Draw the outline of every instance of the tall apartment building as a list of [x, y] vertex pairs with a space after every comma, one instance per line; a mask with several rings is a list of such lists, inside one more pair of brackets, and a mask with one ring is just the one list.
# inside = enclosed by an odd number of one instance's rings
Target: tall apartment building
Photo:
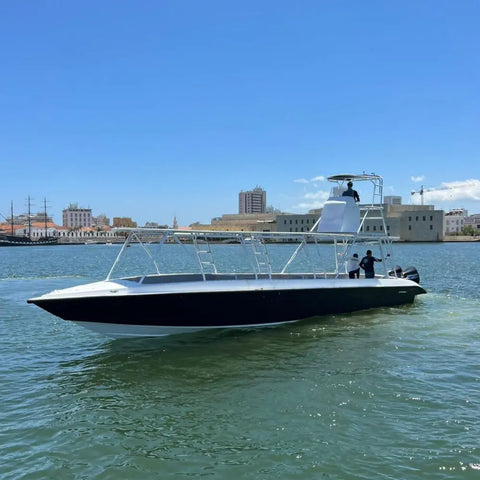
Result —
[[266, 213], [266, 191], [259, 187], [257, 187], [250, 191], [241, 191], [239, 194], [239, 214]]
[[67, 208], [62, 211], [63, 222], [63, 226], [68, 228], [83, 227], [92, 227], [92, 213], [91, 209], [83, 208], [79, 208], [77, 204], [70, 204]]

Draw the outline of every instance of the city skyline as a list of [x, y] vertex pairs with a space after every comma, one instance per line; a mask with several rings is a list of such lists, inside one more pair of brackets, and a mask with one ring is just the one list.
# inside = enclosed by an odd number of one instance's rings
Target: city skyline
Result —
[[[151, 223], [161, 223], [155, 220], [147, 220], [143, 223], [138, 222], [137, 219], [118, 213], [112, 216], [107, 215], [103, 212], [99, 213], [93, 208], [80, 205], [76, 202], [70, 202], [61, 212], [61, 221], [56, 221], [53, 215], [47, 211], [47, 216], [51, 219], [53, 223], [59, 226], [66, 226], [64, 220], [65, 212], [72, 208], [84, 210], [91, 210], [91, 215], [92, 219], [102, 218], [102, 222], [107, 218], [111, 224], [114, 218], [130, 218], [133, 222], [137, 223], [139, 227]], [[418, 201], [414, 203], [404, 203], [402, 196], [392, 195], [384, 195], [384, 200], [388, 201], [385, 203], [392, 203], [385, 197], [401, 198], [401, 205], [421, 205], [421, 195], [425, 196], [422, 203], [426, 206], [433, 206], [435, 210], [443, 210], [445, 214], [452, 213], [463, 210], [467, 210], [467, 216], [479, 215], [479, 212], [471, 212], [464, 208], [450, 208], [446, 210], [439, 208], [433, 203], [426, 201], [425, 198], [430, 194], [435, 194], [436, 190], [429, 192], [425, 189], [421, 189], [412, 193], [418, 196]], [[31, 217], [44, 216], [44, 210], [35, 211], [35, 209], [31, 207]], [[14, 212], [14, 218], [18, 220], [22, 217], [27, 217], [27, 212]], [[0, 212], [1, 215], [0, 224], [7, 223], [10, 217]], [[238, 212], [238, 208], [236, 212], [223, 212], [222, 215], [243, 215], [244, 213]], [[440, 191], [448, 190], [457, 188], [457, 185], [452, 187], [440, 187]], [[286, 214], [299, 214], [299, 212], [277, 211], [277, 213]], [[308, 214], [312, 211], [316, 210], [322, 206], [312, 208], [307, 212], [300, 212], [300, 214]], [[175, 216], [170, 222], [164, 222], [165, 225], [172, 225], [176, 220]], [[207, 224], [220, 216], [212, 217], [208, 221], [202, 223]], [[263, 191], [260, 187], [256, 186], [253, 190], [259, 189]], [[394, 204], [400, 204], [395, 201]], [[243, 189], [240, 193], [245, 192]], [[323, 200], [321, 204], [323, 207]], [[268, 192], [264, 191], [265, 194]]]
[[480, 36], [476, 21], [480, 13], [479, 2], [353, 2], [330, 3], [308, 1], [297, 4], [281, 1], [229, 3], [221, 1], [160, 3], [146, 0], [129, 5], [111, 1], [55, 4], [11, 3], [2, 5], [0, 21], [4, 40], [0, 65], [2, 84], [0, 124], [2, 192], [0, 199], [0, 213], [8, 216], [11, 200], [17, 213], [24, 213], [26, 196], [30, 194], [39, 211], [47, 197], [49, 214], [58, 220], [67, 204], [76, 203], [108, 217], [127, 216], [142, 224], [148, 221], [171, 224], [175, 216], [180, 224], [207, 223], [214, 217], [237, 211], [238, 192], [260, 184], [268, 193], [268, 204], [286, 212], [305, 213], [322, 205], [331, 189], [325, 177], [340, 173], [374, 172], [384, 177], [384, 195], [400, 195], [404, 203], [420, 203], [419, 190], [424, 189], [424, 202], [446, 211], [463, 207], [471, 214], [480, 213], [479, 142], [480, 101], [477, 94], [480, 68], [475, 59]]

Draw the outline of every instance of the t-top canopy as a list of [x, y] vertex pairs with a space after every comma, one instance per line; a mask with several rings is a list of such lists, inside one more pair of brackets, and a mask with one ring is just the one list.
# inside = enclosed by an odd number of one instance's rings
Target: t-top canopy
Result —
[[328, 181], [336, 182], [353, 181], [351, 182], [360, 181], [369, 181], [382, 180], [381, 176], [374, 174], [338, 174], [340, 175], [335, 175], [327, 178]]

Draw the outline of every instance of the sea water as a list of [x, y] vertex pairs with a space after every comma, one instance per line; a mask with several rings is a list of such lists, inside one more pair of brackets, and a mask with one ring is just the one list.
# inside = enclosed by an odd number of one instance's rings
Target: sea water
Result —
[[[403, 266], [417, 266], [427, 295], [418, 296], [413, 305], [322, 317], [281, 327], [247, 331], [219, 331], [181, 336], [175, 339], [111, 340], [55, 317], [26, 302], [27, 298], [56, 289], [105, 278], [120, 247], [100, 245], [38, 247], [6, 247], [0, 249], [0, 479], [153, 479], [184, 478], [239, 479], [357, 479], [480, 478], [480, 308], [478, 263], [480, 244], [396, 244], [396, 262]], [[279, 247], [279, 257], [288, 253]]]

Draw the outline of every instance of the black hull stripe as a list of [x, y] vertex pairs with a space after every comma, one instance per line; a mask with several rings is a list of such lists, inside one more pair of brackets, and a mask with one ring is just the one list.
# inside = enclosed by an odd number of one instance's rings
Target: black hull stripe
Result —
[[203, 327], [228, 326], [251, 324], [263, 325], [298, 320], [321, 315], [350, 312], [359, 310], [412, 303], [417, 295], [425, 292], [420, 286], [403, 287], [380, 287], [287, 290], [269, 291], [238, 291], [117, 296], [72, 298], [68, 299], [35, 299], [32, 303], [65, 320], [132, 325]]

